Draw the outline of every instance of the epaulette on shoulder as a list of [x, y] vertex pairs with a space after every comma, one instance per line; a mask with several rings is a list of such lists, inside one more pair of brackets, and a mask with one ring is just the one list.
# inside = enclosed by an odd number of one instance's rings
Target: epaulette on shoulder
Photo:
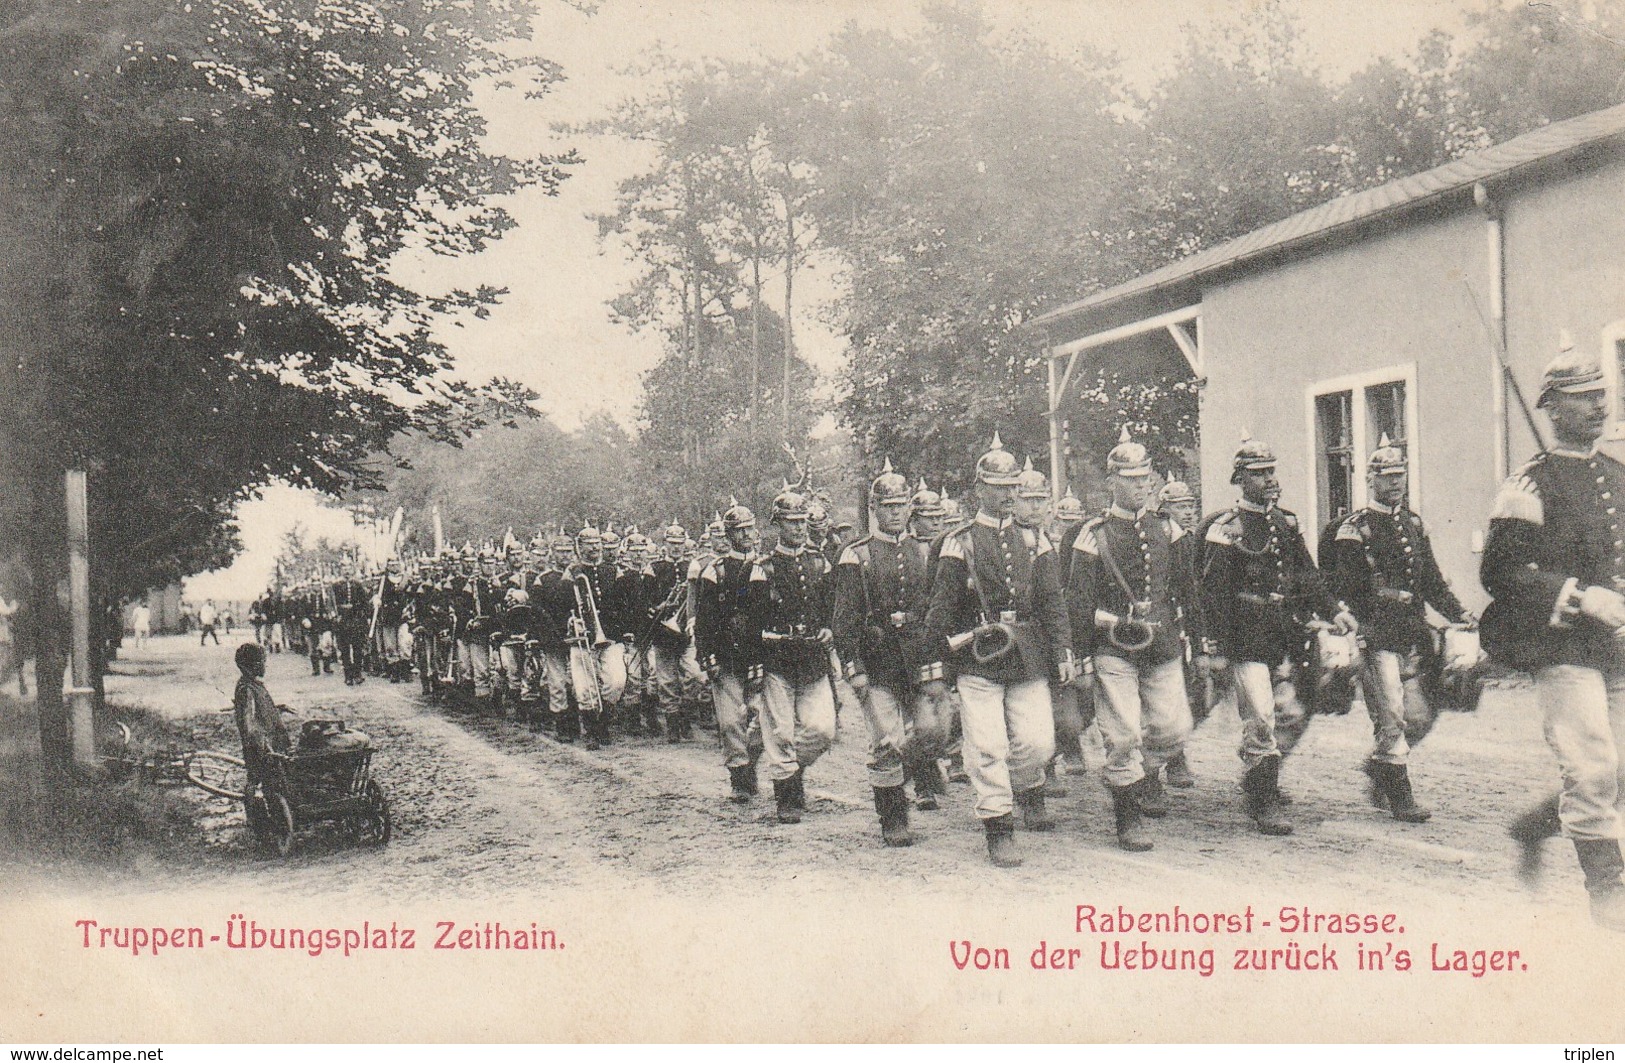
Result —
[[1224, 545], [1232, 545], [1241, 538], [1241, 530], [1238, 509], [1231, 509], [1220, 513], [1210, 520], [1204, 534], [1204, 541]]
[[1544, 523], [1543, 501], [1538, 483], [1533, 473], [1542, 460], [1538, 458], [1526, 464], [1504, 481], [1495, 498], [1491, 515], [1492, 520], [1501, 519], [1520, 520], [1539, 525]]
[[701, 570], [698, 577], [702, 581], [714, 584], [719, 583], [719, 576], [716, 562], [712, 561], [704, 566]]
[[1289, 528], [1295, 530], [1300, 527], [1300, 521], [1296, 514], [1283, 508], [1276, 507], [1276, 511], [1280, 516], [1284, 525]]
[[871, 540], [871, 536], [865, 536], [846, 545], [839, 556], [837, 565], [863, 565], [868, 559], [868, 545]]
[[1026, 530], [1032, 537], [1031, 545], [1035, 552], [1035, 557], [1042, 556], [1052, 551], [1053, 544], [1046, 533], [1041, 529], [1034, 528]]
[[748, 580], [751, 582], [766, 582], [769, 578], [768, 572], [772, 562], [764, 561], [752, 561]]
[[1087, 521], [1080, 529], [1074, 542], [1074, 550], [1090, 555], [1097, 555], [1099, 550], [1095, 532], [1104, 522], [1104, 518], [1099, 515]]
[[1339, 541], [1345, 541], [1364, 542], [1369, 537], [1363, 509], [1349, 514], [1339, 525], [1335, 538]]

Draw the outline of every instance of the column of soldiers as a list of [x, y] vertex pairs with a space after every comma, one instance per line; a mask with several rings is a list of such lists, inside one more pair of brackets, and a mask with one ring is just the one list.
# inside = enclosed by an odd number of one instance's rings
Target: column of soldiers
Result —
[[[778, 823], [798, 824], [808, 810], [807, 778], [835, 738], [840, 711], [855, 708], [867, 732], [868, 776], [883, 845], [904, 848], [918, 841], [909, 813], [939, 809], [952, 781], [967, 782], [993, 865], [1020, 866], [1017, 829], [1042, 833], [1058, 826], [1048, 802], [1067, 793], [1062, 775], [1083, 770], [1083, 736], [1098, 734], [1116, 844], [1130, 853], [1154, 848], [1154, 824], [1175, 811], [1169, 792], [1196, 786], [1184, 747], [1216, 705], [1233, 704], [1240, 720], [1240, 809], [1263, 835], [1294, 832], [1282, 769], [1315, 715], [1341, 714], [1363, 701], [1373, 739], [1360, 771], [1368, 799], [1405, 825], [1430, 819], [1415, 794], [1409, 758], [1450, 699], [1476, 699], [1476, 674], [1448, 674], [1439, 644], [1478, 625], [1442, 576], [1421, 518], [1407, 506], [1407, 454], [1384, 438], [1367, 459], [1368, 503], [1321, 529], [1312, 555], [1301, 520], [1281, 506], [1276, 456], [1265, 442], [1245, 438], [1230, 462], [1236, 501], [1204, 517], [1188, 485], [1155, 475], [1147, 449], [1124, 434], [1104, 463], [1110, 505], [1092, 516], [1070, 491], [1052, 507], [1048, 480], [994, 441], [975, 463], [975, 510], [968, 513], [886, 465], [869, 485], [870, 534], [831, 520], [829, 502], [786, 485], [769, 507], [770, 549], [750, 508], [733, 503], [694, 541], [674, 522], [652, 536], [587, 528], [477, 552], [471, 545], [369, 576], [357, 570], [264, 597], [255, 615], [281, 625], [318, 674], [341, 662], [348, 682], [361, 682], [364, 663], [398, 681], [416, 671], [425, 691], [471, 711], [508, 714], [565, 742], [610, 743], [613, 730], [687, 740], [696, 721], [715, 726], [732, 802], [751, 803], [766, 772]], [[1532, 671], [1564, 789], [1513, 826], [1531, 871], [1548, 836], [1573, 839], [1599, 924], [1625, 930], [1619, 742], [1625, 719], [1619, 637], [1625, 630], [1625, 535], [1614, 495], [1625, 490], [1625, 467], [1595, 449], [1606, 417], [1602, 371], [1569, 351], [1547, 368], [1541, 398], [1559, 442], [1509, 479], [1497, 500], [1483, 554], [1482, 581], [1493, 598], [1483, 640], [1501, 660]]]

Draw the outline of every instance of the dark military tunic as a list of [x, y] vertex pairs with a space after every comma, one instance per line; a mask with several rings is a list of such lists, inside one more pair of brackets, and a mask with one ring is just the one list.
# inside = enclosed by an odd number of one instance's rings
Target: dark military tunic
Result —
[[[1058, 663], [1071, 656], [1071, 631], [1059, 578], [1059, 559], [1042, 531], [980, 514], [976, 519], [945, 534], [935, 566], [932, 597], [927, 619], [930, 654], [937, 662], [951, 662], [959, 672], [977, 675], [997, 682], [1014, 683], [1051, 678]], [[997, 623], [1006, 612], [1014, 612], [1014, 649], [1003, 657], [984, 664], [975, 660], [969, 645], [955, 653], [949, 646], [950, 637], [972, 630], [985, 620]]]
[[1279, 665], [1304, 644], [1303, 624], [1314, 612], [1328, 618], [1339, 612], [1307, 548], [1297, 516], [1276, 506], [1265, 509], [1244, 502], [1208, 517], [1199, 528], [1201, 546], [1197, 566], [1202, 604], [1200, 636], [1208, 648], [1233, 660]]
[[1432, 632], [1426, 620], [1426, 605], [1430, 604], [1451, 622], [1460, 622], [1464, 609], [1442, 576], [1420, 517], [1402, 505], [1392, 509], [1374, 503], [1345, 517], [1321, 557], [1321, 566], [1331, 590], [1347, 604], [1359, 622], [1361, 635], [1370, 650], [1403, 653], [1432, 650]]
[[[1079, 658], [1103, 653], [1157, 664], [1183, 655], [1182, 628], [1183, 604], [1194, 597], [1187, 560], [1175, 544], [1185, 536], [1176, 529], [1172, 534], [1156, 515], [1146, 511], [1136, 514], [1115, 508], [1086, 523], [1075, 538], [1069, 564], [1071, 577], [1067, 587], [1074, 646]], [[1095, 622], [1096, 610], [1127, 618], [1134, 603], [1149, 603], [1149, 610], [1139, 609], [1134, 616], [1157, 625], [1151, 645], [1132, 654], [1114, 645]], [[1125, 591], [1107, 560], [1108, 555], [1127, 585]]]
[[846, 547], [835, 570], [834, 632], [837, 650], [848, 675], [866, 674], [871, 681], [903, 692], [912, 688], [918, 679], [922, 656], [927, 654], [925, 618], [929, 609], [931, 589], [927, 574], [928, 544], [907, 534], [896, 538], [877, 532]]
[[831, 566], [823, 554], [809, 545], [794, 551], [780, 545], [764, 560], [762, 566], [768, 581], [768, 605], [762, 639], [762, 660], [767, 669], [800, 685], [817, 680], [829, 672], [827, 647], [811, 641], [823, 629], [829, 627], [833, 609], [833, 584]]
[[1625, 587], [1625, 523], [1619, 510], [1625, 499], [1625, 465], [1595, 449], [1588, 454], [1554, 450], [1536, 458], [1511, 477], [1497, 496], [1481, 561], [1481, 582], [1494, 601], [1484, 614], [1481, 627], [1486, 649], [1513, 667], [1532, 669], [1552, 664], [1569, 664], [1609, 670], [1618, 669], [1621, 651], [1614, 632], [1579, 613], [1579, 593], [1590, 586]]
[[724, 673], [744, 679], [750, 669], [762, 663], [761, 633], [767, 621], [768, 593], [766, 573], [753, 557], [736, 551], [706, 563], [699, 576], [696, 591], [695, 639], [697, 656], [705, 667], [719, 666]]

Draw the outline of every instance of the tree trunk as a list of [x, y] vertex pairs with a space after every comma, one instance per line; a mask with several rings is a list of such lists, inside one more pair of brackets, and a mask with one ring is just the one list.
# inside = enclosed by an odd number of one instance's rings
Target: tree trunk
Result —
[[748, 409], [749, 437], [754, 454], [758, 442], [759, 420], [761, 347], [760, 317], [762, 292], [760, 240], [753, 241], [752, 255], [753, 289], [751, 312], [751, 348], [750, 393]]
[[793, 356], [792, 297], [796, 250], [793, 206], [788, 197], [785, 197], [786, 221], [784, 332], [783, 373], [781, 403], [782, 437], [785, 444], [791, 444], [790, 424], [792, 364]]
[[68, 612], [58, 590], [66, 575], [66, 518], [60, 477], [55, 470], [42, 471], [31, 484], [34, 516], [26, 546], [31, 582], [31, 610], [36, 668], [35, 689], [42, 762], [47, 779], [66, 778], [72, 769], [73, 760], [69, 707], [64, 698], [64, 676], [68, 658]]

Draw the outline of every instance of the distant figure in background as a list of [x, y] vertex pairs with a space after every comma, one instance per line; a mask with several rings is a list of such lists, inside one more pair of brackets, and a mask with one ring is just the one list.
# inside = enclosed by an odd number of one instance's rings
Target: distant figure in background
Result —
[[4, 682], [14, 668], [18, 673], [20, 695], [26, 696], [26, 690], [23, 686], [21, 658], [15, 651], [15, 643], [13, 629], [13, 618], [20, 610], [20, 603], [9, 600], [0, 593], [0, 685]]
[[200, 629], [200, 646], [205, 645], [209, 637], [213, 636], [216, 646], [220, 644], [219, 636], [216, 627], [219, 616], [211, 599], [204, 603], [198, 614]]
[[137, 648], [145, 647], [150, 636], [151, 628], [151, 610], [145, 599], [132, 609], [132, 631]]

